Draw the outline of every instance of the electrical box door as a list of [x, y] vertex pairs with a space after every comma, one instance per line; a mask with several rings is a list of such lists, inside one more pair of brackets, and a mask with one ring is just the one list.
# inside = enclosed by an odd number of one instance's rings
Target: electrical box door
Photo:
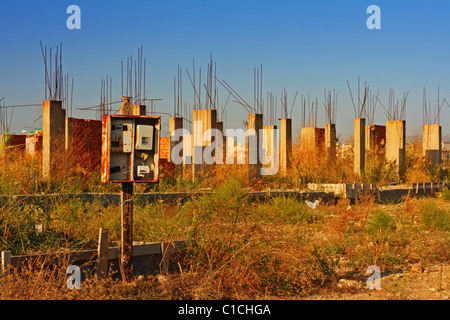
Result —
[[161, 117], [157, 116], [139, 116], [117, 115], [104, 115], [102, 123], [102, 182], [135, 182], [150, 183], [159, 181], [159, 155], [160, 123]]

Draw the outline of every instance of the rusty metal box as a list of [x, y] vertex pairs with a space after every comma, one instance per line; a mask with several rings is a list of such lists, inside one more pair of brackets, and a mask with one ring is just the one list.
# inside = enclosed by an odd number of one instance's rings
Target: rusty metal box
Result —
[[101, 182], [125, 182], [148, 183], [155, 183], [159, 182], [159, 163], [160, 129], [161, 116], [141, 116], [119, 115], [103, 115], [102, 126], [102, 145], [101, 178]]

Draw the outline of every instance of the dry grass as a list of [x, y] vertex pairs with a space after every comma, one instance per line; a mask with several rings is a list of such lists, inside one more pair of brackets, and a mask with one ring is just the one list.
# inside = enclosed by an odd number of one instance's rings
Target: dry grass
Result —
[[[321, 154], [314, 155], [303, 153], [296, 144], [293, 154], [293, 167], [286, 177], [268, 176], [250, 182], [244, 166], [216, 166], [194, 182], [188, 177], [181, 179], [164, 178], [155, 190], [170, 191], [190, 191], [208, 187], [211, 192], [188, 199], [184, 202], [140, 204], [137, 200], [134, 209], [134, 233], [136, 241], [161, 241], [186, 240], [187, 250], [178, 266], [179, 272], [162, 277], [150, 276], [131, 285], [123, 285], [113, 277], [103, 280], [90, 276], [83, 280], [82, 290], [69, 290], [65, 285], [65, 264], [52, 271], [45, 269], [33, 269], [0, 280], [0, 299], [262, 299], [301, 298], [328, 290], [339, 291], [337, 285], [340, 278], [359, 279], [369, 265], [377, 264], [383, 270], [396, 270], [408, 267], [411, 263], [421, 262], [424, 266], [449, 262], [450, 243], [448, 191], [443, 191], [438, 199], [407, 199], [401, 204], [382, 205], [369, 198], [353, 204], [344, 199], [329, 205], [320, 203], [317, 209], [313, 210], [297, 199], [280, 197], [251, 202], [244, 191], [271, 188], [301, 188], [310, 182], [330, 182], [341, 183], [358, 181], [354, 174], [351, 153], [344, 153], [331, 163]], [[13, 251], [13, 255], [42, 252], [52, 252], [62, 249], [95, 249], [99, 227], [108, 228], [111, 241], [120, 240], [120, 226], [119, 207], [67, 199], [59, 200], [36, 201], [28, 204], [3, 200], [0, 206], [0, 249]], [[0, 184], [2, 194], [31, 193], [33, 172], [36, 172], [35, 191], [46, 193], [53, 192], [114, 191], [118, 186], [113, 184], [101, 185], [97, 171], [85, 170], [81, 160], [74, 153], [60, 152], [54, 173], [49, 181], [42, 178], [38, 160], [11, 153], [1, 157]], [[408, 152], [406, 182], [412, 182], [416, 179], [434, 178], [421, 163], [417, 144], [412, 144]], [[381, 158], [369, 163], [363, 181], [385, 183], [396, 179]], [[35, 224], [43, 224], [44, 232], [36, 233]], [[138, 185], [135, 192], [149, 190], [149, 186]], [[445, 171], [441, 179], [448, 179]]]

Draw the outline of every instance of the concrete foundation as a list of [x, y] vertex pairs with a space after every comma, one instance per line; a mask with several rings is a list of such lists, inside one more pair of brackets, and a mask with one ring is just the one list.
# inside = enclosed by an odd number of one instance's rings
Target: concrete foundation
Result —
[[248, 155], [246, 163], [248, 164], [248, 176], [249, 180], [261, 177], [261, 170], [262, 164], [259, 155], [260, 151], [259, 150], [262, 143], [262, 138], [260, 134], [263, 128], [263, 114], [249, 114], [248, 119], [248, 136], [246, 140], [246, 148], [248, 151]]
[[441, 164], [442, 158], [442, 129], [440, 125], [436, 124], [423, 125], [423, 156], [427, 164], [433, 166], [437, 168]]
[[354, 135], [353, 139], [354, 165], [354, 172], [360, 176], [364, 170], [365, 166], [365, 118], [354, 118]]
[[336, 155], [336, 131], [335, 124], [329, 123], [325, 125], [325, 144], [324, 148], [328, 159], [330, 161], [334, 159]]
[[405, 163], [406, 141], [406, 121], [402, 120], [396, 121], [386, 121], [386, 160], [389, 162], [394, 162], [397, 167], [399, 175], [403, 175], [405, 171]]
[[62, 151], [64, 145], [65, 135], [65, 111], [62, 107], [62, 101], [46, 100], [43, 103], [43, 118], [42, 122], [43, 124], [42, 129], [43, 133], [42, 148], [42, 162], [43, 176], [46, 178], [50, 176], [54, 162], [54, 156], [57, 151]]
[[280, 151], [279, 159], [280, 171], [281, 175], [286, 175], [288, 171], [291, 167], [292, 147], [292, 119], [280, 119], [280, 140], [279, 153]]

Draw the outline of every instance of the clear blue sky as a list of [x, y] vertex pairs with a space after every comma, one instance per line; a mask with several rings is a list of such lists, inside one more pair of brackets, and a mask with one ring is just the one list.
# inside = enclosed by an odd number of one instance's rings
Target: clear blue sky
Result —
[[[407, 109], [407, 129], [409, 134], [421, 134], [422, 118], [422, 89], [426, 86], [428, 99], [432, 104], [436, 103], [438, 85], [441, 98], [447, 97], [450, 102], [450, 1], [441, 0], [427, 1], [367, 1], [363, 0], [341, 1], [324, 0], [308, 1], [265, 1], [261, 0], [227, 1], [101, 1], [97, 0], [83, 1], [7, 1], [0, 1], [0, 98], [4, 96], [6, 105], [40, 103], [44, 97], [44, 69], [39, 43], [54, 47], [63, 42], [63, 70], [75, 78], [74, 101], [74, 117], [94, 118], [95, 112], [79, 112], [76, 108], [99, 104], [100, 81], [108, 75], [113, 78], [113, 100], [120, 100], [120, 63], [130, 55], [137, 56], [137, 47], [144, 46], [144, 56], [147, 60], [147, 97], [164, 99], [155, 106], [159, 112], [173, 112], [173, 78], [177, 73], [177, 67], [192, 69], [192, 60], [205, 71], [211, 53], [217, 65], [217, 77], [225, 80], [248, 102], [253, 102], [253, 69], [263, 63], [263, 98], [268, 90], [279, 97], [282, 89], [286, 87], [291, 102], [296, 91], [319, 99], [319, 126], [324, 126], [323, 89], [337, 89], [338, 97], [337, 131], [342, 137], [352, 134], [353, 109], [347, 84], [348, 79], [355, 94], [358, 76], [376, 92], [380, 91], [380, 100], [387, 106], [389, 88], [394, 89], [397, 97], [409, 90]], [[15, 108], [12, 123], [12, 131], [20, 132], [24, 127], [39, 127], [41, 107]], [[241, 127], [248, 114], [241, 106], [235, 103], [228, 103], [228, 127]], [[76, 3], [81, 9], [81, 30], [70, 30], [65, 26], [68, 15], [65, 8]], [[366, 27], [367, 7], [374, 4], [381, 8], [381, 30], [370, 30]], [[444, 106], [440, 117], [444, 135], [450, 133], [450, 107]], [[183, 80], [184, 102], [193, 103], [192, 88], [184, 71]], [[294, 129], [298, 130], [301, 121], [299, 99], [297, 100], [293, 115]], [[376, 123], [381, 124], [387, 120], [380, 105], [375, 116]], [[220, 86], [222, 104], [228, 95]]]

